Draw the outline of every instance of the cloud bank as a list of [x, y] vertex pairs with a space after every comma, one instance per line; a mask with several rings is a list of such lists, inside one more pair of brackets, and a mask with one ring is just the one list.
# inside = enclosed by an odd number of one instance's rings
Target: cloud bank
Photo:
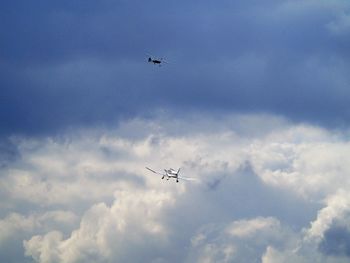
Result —
[[[122, 262], [236, 262], [248, 261], [253, 262], [348, 262], [348, 244], [350, 197], [348, 193], [350, 183], [347, 179], [348, 164], [345, 160], [348, 150], [348, 137], [346, 133], [304, 124], [293, 123], [281, 118], [269, 115], [230, 115], [221, 119], [193, 117], [169, 120], [168, 116], [160, 116], [152, 121], [141, 119], [135, 119], [125, 122], [113, 130], [100, 128], [65, 134], [58, 137], [34, 138], [12, 137], [11, 144], [15, 145], [18, 153], [16, 158], [8, 161], [1, 169], [2, 218], [0, 222], [1, 261], [16, 262]], [[197, 178], [197, 182], [179, 182], [162, 180], [145, 169], [146, 165], [158, 170], [168, 167], [182, 167], [183, 175]]]

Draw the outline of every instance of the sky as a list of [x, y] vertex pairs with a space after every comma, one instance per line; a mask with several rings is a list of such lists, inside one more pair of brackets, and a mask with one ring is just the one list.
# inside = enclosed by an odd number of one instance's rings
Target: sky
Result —
[[[350, 152], [350, 76], [350, 2], [342, 0], [193, 1], [171, 0], [34, 1], [14, 0], [0, 2], [0, 198], [0, 261], [21, 263], [138, 262], [232, 262], [291, 263], [298, 262], [341, 263], [350, 261], [350, 166], [348, 159]], [[146, 170], [146, 166], [158, 171], [168, 168], [181, 168], [181, 176], [196, 178], [192, 181], [167, 181]], [[163, 58], [168, 62], [160, 67], [147, 62], [150, 53], [153, 58]]]

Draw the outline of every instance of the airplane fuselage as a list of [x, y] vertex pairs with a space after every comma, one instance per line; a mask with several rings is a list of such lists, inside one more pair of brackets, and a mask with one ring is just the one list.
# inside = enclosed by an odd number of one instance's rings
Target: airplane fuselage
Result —
[[[178, 183], [178, 175], [179, 171], [175, 171], [175, 170], [171, 168], [169, 169], [164, 169], [166, 178], [168, 181], [171, 178], [177, 179], [176, 180]], [[161, 178], [164, 179], [164, 176]]]
[[151, 61], [155, 64], [161, 64], [161, 61], [159, 60], [155, 60], [155, 59]]
[[162, 62], [161, 60], [157, 59], [152, 59], [150, 56], [148, 59], [148, 62], [153, 62], [151, 63], [160, 65]]
[[177, 173], [174, 169], [171, 168], [167, 170], [165, 168], [165, 172], [170, 175], [177, 175], [178, 171]]

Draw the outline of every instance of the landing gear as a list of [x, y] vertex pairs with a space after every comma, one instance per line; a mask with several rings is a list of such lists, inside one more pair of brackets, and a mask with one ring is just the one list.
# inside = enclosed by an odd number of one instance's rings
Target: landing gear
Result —
[[176, 182], [178, 183], [179, 181], [177, 178]]
[[164, 179], [164, 177], [163, 175], [161, 179]]

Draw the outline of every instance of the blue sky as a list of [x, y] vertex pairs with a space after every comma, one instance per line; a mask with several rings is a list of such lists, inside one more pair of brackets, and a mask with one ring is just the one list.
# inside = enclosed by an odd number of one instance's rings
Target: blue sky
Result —
[[[4, 201], [0, 208], [0, 262], [127, 262], [206, 262], [348, 262], [350, 248], [350, 204], [347, 155], [349, 151], [349, 78], [350, 4], [345, 1], [302, 0], [234, 1], [74, 1], [15, 1], [0, 2], [0, 196]], [[182, 167], [185, 174], [197, 178], [195, 183], [174, 184], [162, 181], [145, 170], [145, 165], [160, 170], [167, 167]], [[170, 62], [161, 67], [147, 63], [148, 53]]]

